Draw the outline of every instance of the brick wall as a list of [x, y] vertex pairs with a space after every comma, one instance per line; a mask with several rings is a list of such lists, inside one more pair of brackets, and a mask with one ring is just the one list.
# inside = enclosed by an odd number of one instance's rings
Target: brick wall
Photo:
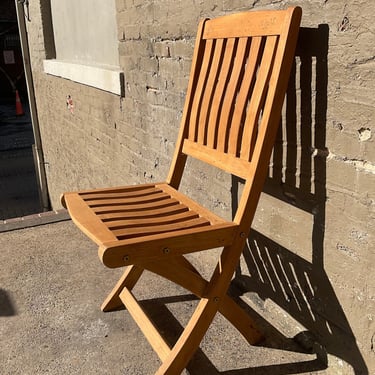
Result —
[[[254, 8], [283, 8], [290, 4], [303, 6], [302, 32], [279, 137], [271, 163], [270, 173], [254, 224], [254, 231], [235, 279], [254, 305], [269, 314], [283, 314], [280, 307], [327, 347], [329, 366], [327, 373], [366, 374], [375, 370], [375, 291], [373, 265], [375, 261], [374, 242], [374, 187], [375, 165], [374, 129], [375, 107], [375, 54], [373, 40], [375, 3], [363, 0], [344, 2], [339, 0], [253, 1], [234, 0], [189, 2], [172, 0], [149, 1], [116, 0], [120, 63], [125, 75], [125, 98], [42, 73], [42, 61], [50, 51], [44, 47], [50, 38], [43, 8], [45, 0], [30, 3], [31, 21], [28, 25], [34, 80], [50, 195], [53, 208], [58, 209], [60, 192], [80, 188], [163, 180], [167, 173], [177, 135], [188, 79], [195, 34], [199, 19]], [[207, 169], [195, 161], [191, 161], [183, 189], [223, 216], [230, 218], [237, 198], [227, 193], [241, 189], [241, 182], [218, 171]], [[294, 324], [285, 318], [278, 320], [287, 334], [293, 335]], [[66, 108], [66, 98], [69, 94], [73, 98], [74, 114]], [[207, 194], [207, 185], [213, 191]]]

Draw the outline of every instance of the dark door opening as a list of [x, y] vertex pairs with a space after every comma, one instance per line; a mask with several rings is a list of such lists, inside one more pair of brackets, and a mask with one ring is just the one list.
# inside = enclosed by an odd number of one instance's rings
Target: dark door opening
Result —
[[20, 38], [18, 30], [17, 18], [14, 0], [5, 0], [0, 3], [0, 220], [24, 216], [40, 212], [41, 208], [33, 152], [34, 137], [29, 109]]

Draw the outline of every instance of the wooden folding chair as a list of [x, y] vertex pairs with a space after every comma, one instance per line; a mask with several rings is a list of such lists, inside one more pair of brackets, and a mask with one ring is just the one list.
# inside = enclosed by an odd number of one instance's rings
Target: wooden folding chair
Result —
[[[124, 304], [163, 362], [156, 374], [179, 374], [197, 349], [218, 310], [234, 325], [250, 343], [255, 343], [261, 336], [250, 318], [226, 293], [247, 238], [265, 178], [278, 126], [298, 34], [301, 12], [299, 7], [278, 11], [245, 12], [200, 22], [193, 58], [191, 73], [178, 141], [168, 177], [166, 182], [65, 193], [62, 197], [62, 204], [66, 207], [77, 226], [99, 246], [99, 256], [104, 264], [111, 268], [129, 266], [101, 307], [103, 311], [110, 311]], [[173, 347], [168, 345], [136, 300], [132, 290], [145, 269], [173, 281], [195, 294], [200, 300], [189, 322]], [[244, 179], [243, 192], [233, 221], [224, 220], [178, 191], [187, 156], [198, 159]], [[210, 281], [205, 280], [183, 254], [211, 249], [224, 247]]]

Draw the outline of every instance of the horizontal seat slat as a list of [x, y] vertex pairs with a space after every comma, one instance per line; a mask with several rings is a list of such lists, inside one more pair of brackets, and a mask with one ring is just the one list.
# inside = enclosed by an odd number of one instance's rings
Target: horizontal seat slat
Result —
[[197, 212], [200, 216], [204, 217], [209, 220], [213, 224], [224, 223], [227, 221], [222, 218], [201, 205], [182, 193], [165, 183], [156, 185], [161, 188], [164, 192], [168, 193], [172, 197], [189, 207], [193, 211]]
[[140, 237], [167, 232], [171, 232], [185, 229], [189, 229], [201, 227], [210, 225], [210, 222], [203, 218], [198, 218], [190, 220], [172, 224], [159, 225], [153, 226], [153, 225], [146, 227], [140, 227], [128, 229], [120, 229], [110, 231], [120, 240], [129, 238]]
[[187, 211], [182, 213], [165, 216], [157, 218], [153, 217], [154, 218], [143, 218], [122, 220], [118, 220], [114, 221], [106, 222], [107, 227], [111, 230], [140, 227], [155, 226], [166, 224], [170, 224], [177, 223], [197, 218], [200, 216], [193, 211]]
[[142, 204], [144, 203], [155, 202], [171, 198], [168, 194], [161, 192], [162, 193], [153, 194], [142, 197], [121, 198], [105, 199], [100, 199], [92, 201], [85, 201], [91, 208], [98, 207], [112, 206], [123, 205]]
[[190, 210], [186, 205], [176, 203], [178, 204], [171, 205], [164, 207], [159, 208], [155, 208], [148, 210], [143, 210], [140, 212], [136, 211], [118, 212], [100, 214], [96, 215], [104, 222], [110, 221], [125, 220], [129, 220], [137, 218], [156, 218], [184, 212]]
[[[98, 188], [85, 190], [81, 190], [78, 192], [80, 196], [88, 195], [94, 193], [100, 193], [121, 192], [127, 192], [143, 190], [152, 187], [150, 188], [155, 187], [155, 184], [141, 184], [137, 185], [129, 185], [113, 187]], [[66, 193], [69, 194], [69, 192]]]
[[92, 201], [104, 199], [130, 198], [140, 197], [160, 193], [161, 191], [162, 190], [158, 189], [152, 187], [147, 189], [118, 192], [102, 192], [87, 194], [83, 194], [82, 197], [85, 201]]
[[97, 214], [105, 214], [127, 212], [135, 212], [139, 211], [140, 212], [153, 210], [165, 207], [178, 205], [179, 203], [175, 198], [171, 198], [158, 202], [153, 202], [140, 204], [128, 205], [117, 205], [102, 207], [92, 207], [91, 209]]

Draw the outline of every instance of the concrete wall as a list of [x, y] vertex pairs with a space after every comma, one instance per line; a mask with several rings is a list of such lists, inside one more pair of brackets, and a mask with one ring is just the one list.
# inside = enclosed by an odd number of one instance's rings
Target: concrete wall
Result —
[[[54, 208], [59, 208], [59, 194], [65, 190], [163, 180], [167, 173], [176, 138], [188, 79], [196, 27], [200, 18], [217, 16], [241, 10], [270, 8], [277, 9], [299, 4], [303, 9], [302, 30], [283, 117], [283, 124], [271, 163], [270, 173], [254, 224], [254, 230], [236, 276], [236, 281], [248, 298], [249, 303], [267, 316], [275, 316], [272, 324], [292, 336], [303, 330], [309, 330], [328, 351], [328, 374], [370, 374], [375, 372], [375, 303], [374, 261], [375, 152], [374, 141], [375, 97], [374, 2], [367, 0], [344, 2], [340, 0], [252, 1], [237, 0], [199, 1], [162, 0], [158, 1], [116, 0], [120, 65], [125, 75], [125, 94], [124, 98], [66, 80], [46, 75], [43, 71], [42, 62], [50, 50], [44, 46], [49, 40], [46, 0], [30, 2], [31, 21], [28, 25], [32, 65], [51, 202]], [[192, 160], [183, 189], [223, 216], [230, 218], [237, 199], [230, 191], [241, 190], [241, 182], [220, 172], [209, 170]], [[66, 95], [72, 96], [74, 106], [73, 114], [66, 106]]]

